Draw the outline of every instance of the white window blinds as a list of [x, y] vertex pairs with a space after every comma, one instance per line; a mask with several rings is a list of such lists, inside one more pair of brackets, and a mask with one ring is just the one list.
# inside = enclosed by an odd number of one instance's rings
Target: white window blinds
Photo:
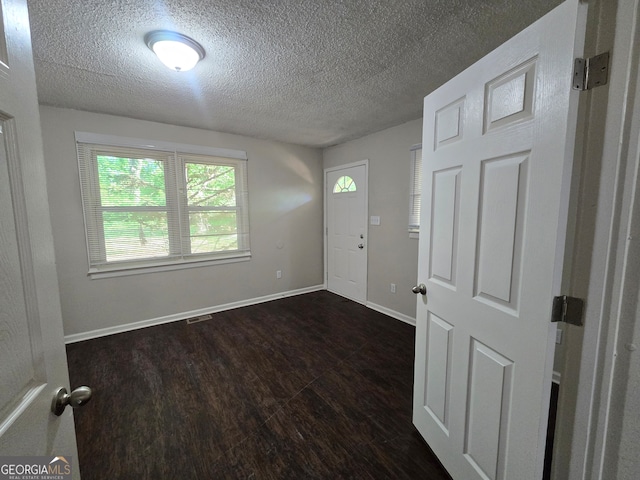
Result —
[[[205, 148], [176, 144], [174, 149], [171, 144], [153, 145], [148, 142], [76, 132], [77, 146], [90, 273], [211, 260], [224, 260], [250, 256], [246, 159], [217, 156], [218, 152], [227, 153], [231, 151], [211, 149], [208, 155]], [[84, 139], [105, 141], [103, 143], [87, 143]], [[231, 152], [238, 157], [247, 156], [242, 152]], [[127, 145], [113, 145], [119, 141]]]
[[410, 186], [410, 200], [409, 223], [409, 232], [419, 232], [420, 224], [421, 187], [422, 183], [422, 149], [421, 145], [414, 145], [411, 149]]

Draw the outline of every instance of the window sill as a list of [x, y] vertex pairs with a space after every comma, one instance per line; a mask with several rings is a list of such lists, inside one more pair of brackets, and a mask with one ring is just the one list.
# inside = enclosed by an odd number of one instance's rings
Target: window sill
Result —
[[213, 259], [199, 260], [195, 259], [191, 260], [182, 260], [170, 262], [158, 262], [153, 264], [137, 265], [134, 266], [121, 264], [104, 266], [100, 268], [90, 268], [88, 274], [91, 279], [100, 279], [151, 273], [170, 271], [232, 263], [243, 262], [251, 260], [251, 253], [246, 253], [231, 257]]

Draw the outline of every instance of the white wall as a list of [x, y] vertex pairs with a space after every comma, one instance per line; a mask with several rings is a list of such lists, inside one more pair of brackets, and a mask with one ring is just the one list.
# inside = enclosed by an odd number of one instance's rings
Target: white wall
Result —
[[[416, 307], [415, 295], [411, 291], [417, 279], [418, 239], [409, 239], [408, 228], [410, 168], [410, 146], [421, 143], [422, 133], [422, 120], [418, 119], [368, 136], [325, 149], [323, 153], [324, 169], [358, 161], [365, 159], [369, 159], [369, 216], [380, 216], [382, 223], [378, 226], [369, 225], [368, 254], [368, 284], [367, 301], [415, 319]], [[390, 293], [390, 283], [397, 284], [397, 293]]]
[[[323, 173], [321, 150], [240, 136], [92, 113], [42, 106], [40, 110], [49, 197], [65, 335], [72, 335], [255, 298], [323, 284], [322, 192]], [[98, 133], [242, 150], [248, 153], [250, 224], [252, 259], [246, 262], [93, 280], [87, 276], [88, 267], [74, 135], [75, 130]], [[283, 278], [276, 281], [276, 270], [282, 270]], [[284, 248], [276, 248], [280, 241]]]

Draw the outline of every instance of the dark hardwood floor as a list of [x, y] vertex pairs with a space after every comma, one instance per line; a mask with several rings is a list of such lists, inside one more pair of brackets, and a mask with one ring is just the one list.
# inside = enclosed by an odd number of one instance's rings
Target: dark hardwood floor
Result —
[[411, 423], [413, 368], [414, 328], [328, 292], [322, 291], [215, 314], [212, 320], [196, 323], [177, 322], [68, 345], [67, 350], [72, 386], [90, 385], [95, 395], [89, 404], [74, 412], [82, 480], [113, 479], [403, 479], [449, 480], [449, 478]]

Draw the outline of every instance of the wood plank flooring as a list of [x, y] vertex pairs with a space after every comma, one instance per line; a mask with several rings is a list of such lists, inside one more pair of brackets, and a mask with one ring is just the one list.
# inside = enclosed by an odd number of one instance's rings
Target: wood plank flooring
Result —
[[215, 314], [212, 320], [191, 324], [178, 322], [67, 345], [71, 386], [90, 385], [95, 397], [84, 407], [74, 411], [82, 480], [115, 479], [400, 479], [450, 480], [446, 473], [411, 423], [414, 337], [415, 328], [325, 291], [321, 291]]

